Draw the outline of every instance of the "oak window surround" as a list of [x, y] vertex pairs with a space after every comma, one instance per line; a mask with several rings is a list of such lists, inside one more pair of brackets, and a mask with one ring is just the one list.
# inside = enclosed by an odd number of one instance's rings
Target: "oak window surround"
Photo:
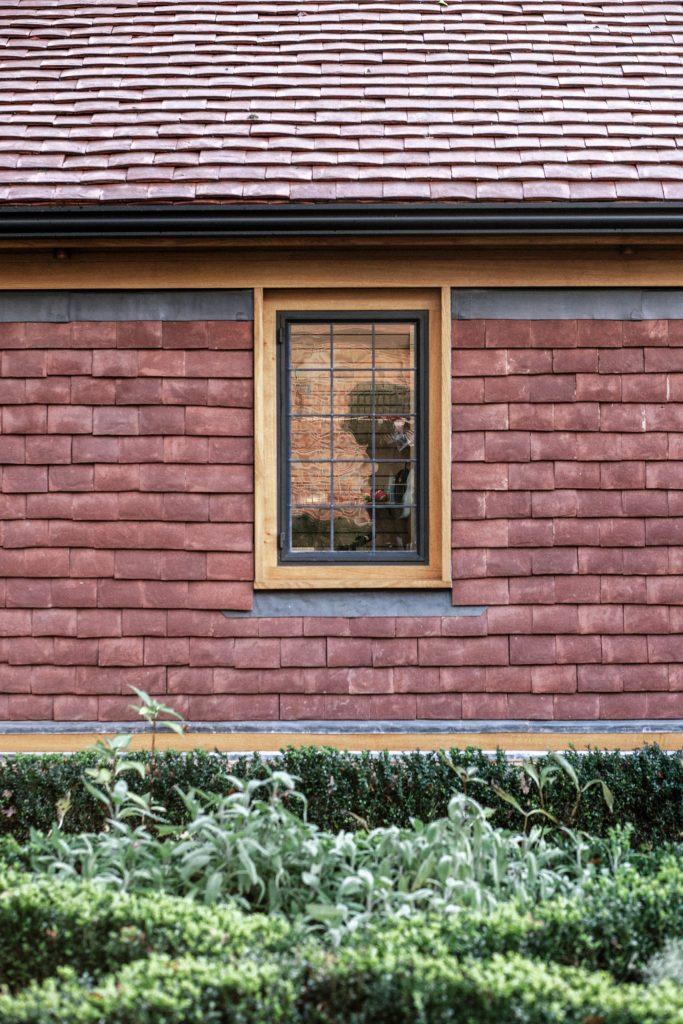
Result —
[[255, 296], [255, 492], [256, 588], [261, 589], [313, 588], [448, 587], [450, 583], [450, 298], [438, 289], [346, 289], [272, 290]]

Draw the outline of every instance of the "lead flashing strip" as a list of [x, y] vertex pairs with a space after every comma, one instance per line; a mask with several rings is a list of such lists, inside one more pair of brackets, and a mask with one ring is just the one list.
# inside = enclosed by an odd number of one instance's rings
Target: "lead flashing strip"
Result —
[[[358, 735], [395, 734], [411, 735], [430, 734], [477, 734], [496, 735], [500, 733], [555, 734], [573, 733], [614, 735], [629, 734], [655, 735], [665, 732], [683, 733], [683, 719], [581, 720], [377, 720], [373, 721], [343, 720], [332, 721], [324, 720], [289, 721], [285, 720], [194, 722], [186, 722], [187, 734], [278, 734], [287, 733], [305, 735], [313, 733], [329, 735], [348, 734]], [[106, 734], [122, 732], [137, 734], [151, 733], [151, 726], [142, 722], [5, 721], [0, 723], [0, 735], [23, 734]]]
[[453, 289], [451, 298], [452, 317], [457, 320], [488, 319], [541, 320], [622, 320], [633, 321], [657, 319], [683, 319], [683, 289], [575, 288], [494, 288], [490, 289]]
[[224, 615], [228, 618], [325, 617], [415, 617], [430, 616], [445, 617], [482, 615], [487, 609], [483, 606], [453, 606], [451, 590], [437, 591], [395, 591], [378, 589], [363, 591], [325, 590], [291, 591], [256, 591], [251, 611], [223, 611]]
[[82, 291], [59, 290], [0, 291], [0, 322], [64, 323], [83, 321], [216, 321], [253, 320], [253, 293], [249, 290], [208, 290], [156, 290]]

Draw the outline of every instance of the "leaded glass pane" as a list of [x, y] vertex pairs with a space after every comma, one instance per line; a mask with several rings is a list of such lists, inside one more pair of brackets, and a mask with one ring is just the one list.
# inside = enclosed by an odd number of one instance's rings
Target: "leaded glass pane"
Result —
[[294, 555], [327, 553], [327, 559], [342, 560], [367, 554], [370, 560], [419, 552], [418, 530], [424, 498], [419, 492], [420, 470], [419, 432], [424, 426], [420, 421], [419, 356], [419, 320], [386, 319], [346, 320], [341, 318], [317, 321], [291, 322], [286, 327], [282, 385], [285, 389], [283, 430], [288, 443], [281, 477], [284, 490], [285, 548]]

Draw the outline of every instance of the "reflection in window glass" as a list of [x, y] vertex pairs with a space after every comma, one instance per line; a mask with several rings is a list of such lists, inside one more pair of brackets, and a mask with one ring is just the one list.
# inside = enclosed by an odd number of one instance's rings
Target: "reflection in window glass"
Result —
[[345, 552], [362, 557], [419, 556], [420, 493], [420, 453], [417, 438], [421, 427], [418, 376], [421, 319], [391, 319], [362, 322], [340, 319], [327, 322], [297, 322], [293, 316], [286, 328], [282, 366], [284, 452], [281, 476], [283, 490], [281, 547], [285, 553], [304, 556], [327, 552], [327, 557], [343, 562]]

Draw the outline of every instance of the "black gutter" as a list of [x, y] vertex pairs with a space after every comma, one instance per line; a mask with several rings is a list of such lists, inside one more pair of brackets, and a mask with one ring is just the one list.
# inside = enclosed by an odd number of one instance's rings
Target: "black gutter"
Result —
[[0, 240], [39, 239], [83, 239], [172, 237], [195, 238], [264, 237], [459, 235], [558, 234], [674, 234], [683, 232], [683, 202], [620, 203], [616, 202], [576, 202], [528, 203], [359, 203], [353, 204], [301, 203], [186, 205], [124, 205], [120, 204], [40, 206], [0, 206]]

